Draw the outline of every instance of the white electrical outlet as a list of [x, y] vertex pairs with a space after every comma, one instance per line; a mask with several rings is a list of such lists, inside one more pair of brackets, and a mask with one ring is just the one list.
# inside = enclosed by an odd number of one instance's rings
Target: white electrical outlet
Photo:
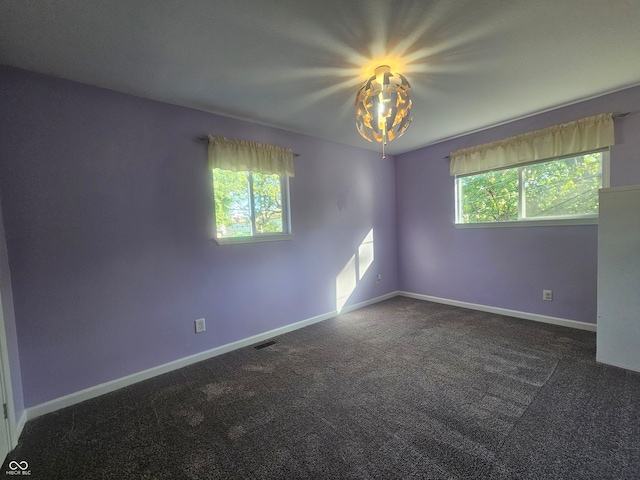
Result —
[[552, 301], [553, 297], [552, 292], [552, 290], [543, 290], [543, 300], [546, 301]]
[[376, 282], [377, 284], [381, 283], [382, 278], [382, 274], [377, 274], [376, 278]]
[[205, 320], [206, 319], [203, 318], [195, 320], [195, 333], [201, 333], [205, 331], [206, 329], [205, 324]]

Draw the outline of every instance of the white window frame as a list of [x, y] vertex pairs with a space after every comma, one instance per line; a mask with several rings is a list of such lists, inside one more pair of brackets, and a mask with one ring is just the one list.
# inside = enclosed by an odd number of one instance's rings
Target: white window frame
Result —
[[456, 228], [481, 228], [504, 227], [539, 226], [580, 225], [589, 225], [598, 224], [598, 214], [557, 216], [542, 218], [528, 218], [524, 217], [525, 206], [523, 201], [524, 197], [522, 175], [524, 167], [528, 165], [542, 163], [596, 153], [602, 153], [601, 167], [602, 171], [600, 188], [608, 188], [610, 184], [610, 150], [606, 148], [582, 153], [569, 155], [523, 164], [508, 169], [518, 169], [518, 220], [495, 222], [485, 222], [465, 223], [461, 222], [462, 190], [459, 186], [460, 179], [469, 176], [478, 175], [487, 172], [479, 172], [468, 175], [456, 175], [454, 179], [455, 224]]
[[[213, 215], [213, 236], [216, 242], [220, 245], [242, 244], [274, 241], [289, 240], [293, 237], [291, 229], [291, 217], [290, 198], [289, 177], [286, 175], [280, 175], [280, 191], [282, 199], [282, 222], [283, 232], [277, 232], [261, 233], [256, 230], [255, 216], [254, 212], [255, 208], [255, 201], [253, 191], [253, 171], [242, 171], [249, 174], [249, 203], [250, 213], [251, 235], [238, 237], [218, 237], [217, 221], [215, 210], [215, 194], [212, 196], [214, 204]], [[213, 168], [211, 171], [213, 188], [215, 193], [215, 184]]]

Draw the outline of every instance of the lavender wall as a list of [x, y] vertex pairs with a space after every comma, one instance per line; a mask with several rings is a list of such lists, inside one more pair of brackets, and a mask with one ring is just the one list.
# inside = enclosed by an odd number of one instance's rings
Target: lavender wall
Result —
[[[359, 303], [397, 290], [394, 159], [381, 160], [379, 154], [261, 126], [1, 66], [0, 71], [0, 185], [13, 293], [25, 407], [29, 407], [73, 392], [266, 331], [333, 311], [336, 307], [335, 278], [372, 227], [374, 231], [375, 261], [346, 304]], [[293, 241], [221, 246], [210, 239], [210, 221], [213, 210], [210, 174], [206, 166], [206, 146], [195, 139], [206, 133], [288, 146], [301, 154], [296, 160], [296, 177], [291, 180]], [[195, 335], [193, 321], [203, 316], [207, 321], [207, 333]], [[383, 273], [383, 283], [375, 284], [376, 273]]]
[[[449, 175], [449, 162], [443, 159], [452, 151], [604, 112], [633, 112], [628, 117], [616, 119], [616, 145], [611, 148], [611, 186], [640, 184], [640, 87], [636, 87], [441, 143], [396, 157], [396, 171], [399, 289], [408, 292], [591, 323], [596, 323], [597, 253], [597, 226], [519, 227], [463, 229], [454, 227], [454, 181]], [[553, 302], [542, 302], [542, 289], [553, 289]]]

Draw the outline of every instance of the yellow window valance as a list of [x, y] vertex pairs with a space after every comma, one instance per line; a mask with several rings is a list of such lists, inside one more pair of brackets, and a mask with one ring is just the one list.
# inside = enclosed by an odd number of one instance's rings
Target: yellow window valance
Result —
[[589, 117], [563, 124], [511, 137], [501, 140], [458, 150], [450, 154], [451, 163], [450, 170], [450, 175], [463, 175], [509, 167], [535, 161], [554, 158], [596, 150], [608, 147], [614, 144], [614, 125], [612, 113], [608, 113]]
[[234, 171], [251, 171], [261, 173], [284, 175], [290, 177], [294, 177], [294, 164], [293, 160], [294, 154], [292, 149], [242, 140], [231, 139], [223, 137], [215, 137], [208, 135], [208, 155], [210, 168], [217, 168]]

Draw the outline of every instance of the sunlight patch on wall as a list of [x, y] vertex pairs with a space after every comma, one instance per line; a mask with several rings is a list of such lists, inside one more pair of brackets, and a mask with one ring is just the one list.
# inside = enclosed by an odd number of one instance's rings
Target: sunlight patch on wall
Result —
[[374, 253], [373, 232], [372, 228], [360, 245], [358, 249], [359, 280], [361, 280], [366, 272], [374, 261]]
[[349, 259], [336, 278], [336, 309], [339, 313], [355, 290], [359, 282], [364, 276], [374, 262], [374, 240], [373, 229], [371, 229], [360, 244], [356, 253]]
[[336, 309], [339, 313], [346, 302], [357, 286], [357, 276], [356, 255], [353, 255], [340, 272], [336, 278]]

